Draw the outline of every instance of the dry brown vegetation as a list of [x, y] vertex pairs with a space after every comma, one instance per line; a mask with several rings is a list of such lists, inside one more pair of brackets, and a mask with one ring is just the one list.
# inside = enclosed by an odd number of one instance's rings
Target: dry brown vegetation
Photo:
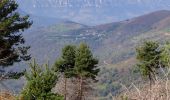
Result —
[[170, 88], [169, 79], [168, 81], [168, 85], [166, 81], [158, 81], [153, 85], [152, 85], [151, 89], [149, 85], [143, 86], [142, 88], [136, 87], [136, 86], [132, 84], [132, 85], [134, 88], [134, 90], [129, 91], [128, 89], [127, 91], [123, 93], [124, 94], [118, 97], [116, 97], [116, 100], [169, 100], [170, 98]]
[[0, 100], [15, 100], [16, 98], [13, 94], [7, 91], [3, 91], [5, 92], [0, 92]]
[[162, 74], [163, 72], [164, 77], [157, 77], [157, 79], [151, 86], [148, 84], [146, 84], [142, 86], [138, 86], [132, 83], [129, 87], [127, 87], [123, 85], [121, 86], [124, 87], [125, 91], [125, 92], [120, 95], [116, 97], [113, 97], [113, 100], [170, 100], [170, 82], [169, 77], [170, 69], [165, 73], [166, 72], [162, 69], [161, 68]]
[[[66, 100], [77, 100], [79, 90], [77, 89], [79, 84], [78, 85], [78, 80], [76, 79], [67, 79], [67, 94], [66, 92], [67, 97]], [[85, 80], [87, 81], [83, 81], [83, 100], [95, 100], [93, 99], [95, 94], [96, 93], [93, 93], [95, 88], [94, 84], [93, 83], [92, 85], [90, 80]], [[62, 78], [60, 78], [58, 82], [55, 87], [54, 87], [52, 91], [55, 93], [60, 93], [60, 95], [64, 95], [65, 94], [64, 85], [63, 86], [64, 82], [64, 79]]]

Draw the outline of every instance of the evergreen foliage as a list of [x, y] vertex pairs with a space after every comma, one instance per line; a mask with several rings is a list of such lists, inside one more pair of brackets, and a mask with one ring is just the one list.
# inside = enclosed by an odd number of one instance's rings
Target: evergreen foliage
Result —
[[[99, 69], [97, 67], [98, 61], [97, 59], [93, 57], [93, 55], [91, 51], [87, 45], [88, 44], [83, 43], [82, 42], [78, 48], [72, 45], [68, 45], [63, 48], [62, 50], [62, 54], [60, 58], [58, 59], [54, 65], [53, 69], [57, 72], [64, 74], [65, 82], [65, 100], [66, 100], [67, 92], [67, 78], [75, 78], [79, 80], [78, 83], [78, 88], [79, 94], [78, 92], [78, 97], [75, 97], [79, 100], [82, 100], [83, 95], [83, 91], [84, 92], [89, 90], [82, 89], [85, 87], [83, 85], [90, 85], [89, 80], [96, 80], [96, 76], [98, 75]], [[76, 88], [75, 90], [77, 90]], [[88, 81], [88, 84], [87, 83]]]
[[63, 73], [66, 78], [72, 77], [74, 74], [73, 69], [74, 71], [75, 59], [76, 46], [70, 45], [65, 46], [62, 50], [62, 54], [60, 58], [55, 62], [53, 69], [57, 72]]
[[156, 77], [155, 75], [157, 74], [157, 70], [161, 67], [165, 67], [165, 62], [164, 64], [162, 60], [162, 56], [161, 56], [163, 51], [160, 46], [159, 43], [152, 41], [145, 41], [143, 45], [139, 46], [136, 50], [137, 56], [137, 60], [140, 62], [136, 65], [138, 66], [140, 70], [143, 75], [148, 77], [150, 81], [154, 82], [152, 81], [154, 81]]
[[95, 80], [96, 77], [99, 71], [97, 64], [98, 64], [98, 60], [97, 59], [93, 57], [92, 53], [89, 48], [85, 43], [81, 43], [78, 49], [77, 49], [75, 61], [75, 71], [78, 77], [79, 75], [79, 77], [82, 76], [80, 77], [90, 78]]
[[167, 67], [170, 67], [170, 43], [168, 42], [166, 43], [165, 43], [161, 49], [162, 53], [161, 54], [161, 60], [163, 64]]
[[92, 53], [88, 46], [84, 43], [81, 43], [77, 50], [75, 58], [75, 72], [79, 80], [79, 87], [78, 100], [82, 100], [84, 95], [83, 96], [83, 92], [88, 91], [87, 89], [84, 89], [84, 85], [87, 85], [86, 83], [84, 84], [84, 81], [88, 79], [96, 80], [96, 76], [97, 76], [99, 71], [100, 71], [97, 67], [98, 61], [97, 59], [93, 57]]
[[19, 62], [23, 60], [28, 60], [30, 59], [30, 55], [27, 54], [27, 50], [31, 47], [27, 46], [25, 46], [23, 45], [25, 41], [21, 33], [26, 29], [27, 29], [31, 26], [32, 22], [29, 21], [29, 16], [22, 16], [17, 12], [18, 4], [14, 1], [16, 0], [0, 0], [0, 66], [7, 66], [12, 65], [16, 62]]
[[[25, 75], [27, 82], [27, 83], [23, 91], [22, 92], [22, 98], [25, 100], [63, 100], [63, 97], [57, 94], [52, 93], [51, 91], [54, 86], [55, 86], [57, 80], [57, 76], [54, 72], [50, 71], [52, 70], [50, 69], [48, 64], [42, 65], [44, 66], [39, 66], [35, 61], [34, 59], [33, 63], [30, 63], [30, 67], [31, 69], [30, 73], [26, 73]], [[43, 68], [45, 67], [45, 69], [41, 69]]]
[[67, 96], [67, 78], [70, 78], [74, 76], [74, 72], [75, 58], [76, 47], [72, 45], [67, 45], [62, 49], [62, 53], [61, 58], [58, 59], [55, 63], [53, 67], [53, 68], [55, 71], [60, 73], [64, 75], [64, 81], [65, 79], [64, 86], [64, 93], [65, 91], [64, 96], [65, 100], [66, 100]]

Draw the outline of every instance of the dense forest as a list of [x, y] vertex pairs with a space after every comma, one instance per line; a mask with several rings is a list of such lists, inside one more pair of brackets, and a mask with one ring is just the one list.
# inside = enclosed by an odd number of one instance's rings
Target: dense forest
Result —
[[[170, 44], [167, 39], [159, 41], [150, 39], [141, 41], [136, 47], [128, 50], [127, 51], [134, 49], [135, 51], [135, 57], [117, 64], [118, 67], [113, 67], [109, 68], [105, 66], [111, 64], [104, 61], [105, 65], [102, 65], [100, 61], [102, 58], [95, 56], [94, 51], [85, 40], [75, 44], [72, 43], [65, 45], [59, 55], [57, 54], [52, 54], [58, 58], [52, 61], [55, 61], [50, 64], [48, 60], [42, 64], [38, 63], [38, 59], [33, 58], [29, 51], [31, 46], [27, 45], [23, 33], [27, 30], [32, 26], [34, 22], [29, 15], [24, 15], [18, 12], [18, 4], [13, 0], [1, 0], [0, 3], [0, 83], [5, 87], [4, 80], [18, 80], [22, 78], [26, 81], [22, 89], [19, 93], [15, 94], [8, 90], [0, 91], [0, 100], [57, 100], [169, 100], [170, 98], [169, 84], [170, 60]], [[10, 67], [16, 63], [28, 61], [28, 66], [30, 67], [25, 70], [15, 72], [7, 70]], [[83, 29], [88, 26], [80, 26], [78, 24], [77, 29], [83, 27], [82, 32], [84, 32]], [[64, 30], [64, 32], [71, 30], [73, 33], [72, 27], [68, 26], [68, 30]], [[89, 41], [92, 42], [95, 37], [87, 36], [92, 39]], [[119, 56], [115, 55], [116, 59], [121, 60], [119, 59], [121, 54]], [[59, 32], [63, 32], [60, 25]], [[133, 52], [129, 52], [129, 56], [131, 56]], [[101, 52], [102, 57], [103, 56], [107, 57]], [[51, 27], [56, 31], [55, 27]], [[98, 47], [99, 43], [94, 47]], [[137, 31], [133, 29], [134, 33]], [[137, 28], [141, 29], [141, 26]], [[129, 37], [128, 35], [123, 37]], [[124, 68], [121, 68], [122, 64]], [[101, 29], [96, 29], [99, 31]], [[110, 62], [114, 62], [114, 60]]]

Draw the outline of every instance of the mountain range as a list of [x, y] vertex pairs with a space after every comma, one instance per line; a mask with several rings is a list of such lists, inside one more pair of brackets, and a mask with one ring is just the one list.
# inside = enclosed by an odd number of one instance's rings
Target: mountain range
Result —
[[[163, 8], [168, 9], [168, 5], [169, 1], [165, 0], [164, 1], [160, 0], [161, 1], [153, 2], [156, 0], [126, 0], [127, 3], [124, 4], [124, 0], [114, 0], [108, 3], [103, 0], [97, 4], [91, 1], [85, 0], [78, 1], [78, 0], [68, 0], [71, 2], [62, 7], [63, 3], [55, 7], [52, 6], [54, 3], [46, 3], [54, 0], [41, 0], [41, 2], [38, 0], [24, 0], [19, 10], [23, 14], [30, 14], [30, 19], [34, 22], [32, 26], [29, 30], [24, 33], [24, 37], [26, 40], [26, 44], [30, 45], [31, 47], [30, 51], [29, 51], [33, 58], [35, 58], [41, 63], [48, 61], [52, 64], [58, 57], [61, 53], [61, 49], [67, 44], [78, 44], [81, 42], [86, 42], [91, 48], [97, 58], [99, 58], [100, 66], [107, 68], [111, 71], [113, 71], [109, 68], [116, 68], [127, 69], [133, 66], [135, 62], [135, 48], [144, 40], [157, 40], [163, 42], [170, 39], [170, 10], [158, 10], [162, 7]], [[8, 86], [12, 87], [16, 90], [21, 88], [24, 84], [23, 79], [17, 82], [11, 81], [7, 81]], [[16, 67], [12, 67], [8, 70], [21, 70], [27, 68], [27, 64], [23, 63], [15, 64]], [[121, 79], [125, 76], [127, 76], [123, 79], [127, 79], [128, 75], [123, 74], [125, 73], [119, 73], [120, 77], [122, 75]], [[78, 2], [76, 7], [76, 3], [73, 7], [67, 6], [71, 3], [73, 6], [74, 2]], [[76, 12], [74, 16], [69, 16], [69, 12]], [[130, 18], [127, 13], [134, 13]], [[118, 19], [114, 20], [114, 15], [116, 14]], [[47, 4], [47, 6], [42, 6], [43, 4]], [[111, 20], [107, 18], [110, 15]], [[65, 2], [62, 0], [60, 0], [60, 2]], [[86, 17], [90, 15], [91, 18]], [[132, 4], [134, 6], [128, 6]], [[156, 11], [151, 13], [150, 11]], [[126, 20], [120, 20], [124, 18]], [[63, 17], [64, 15], [68, 18]], [[126, 6], [129, 8], [127, 10]], [[65, 10], [67, 12], [62, 12]], [[18, 0], [20, 3], [22, 2]], [[161, 5], [165, 5], [164, 7]], [[115, 7], [119, 7], [115, 9]]]
[[[129, 79], [129, 73], [127, 73], [132, 66], [136, 63], [135, 56], [135, 48], [144, 40], [156, 40], [162, 42], [170, 39], [170, 10], [159, 10], [162, 9], [169, 9], [170, 0], [103, 0], [23, 0], [17, 0], [20, 5], [19, 11], [23, 14], [30, 14], [30, 19], [34, 22], [32, 26], [29, 30], [24, 33], [24, 37], [26, 40], [26, 44], [31, 45], [30, 53], [32, 56], [32, 58], [36, 58], [39, 63], [44, 63], [45, 61], [49, 61], [51, 65], [58, 57], [61, 53], [61, 49], [67, 44], [75, 44], [77, 45], [81, 42], [86, 42], [90, 47], [94, 53], [94, 55], [98, 58], [100, 63], [99, 65], [103, 68], [110, 70], [110, 68], [117, 68], [121, 70], [121, 72], [117, 72], [121, 78], [127, 80]], [[21, 89], [24, 84], [24, 79], [17, 81], [9, 80], [5, 83], [11, 88], [17, 91]], [[29, 66], [24, 63], [20, 63], [13, 65], [17, 67], [11, 67], [7, 70], [23, 70]], [[113, 77], [109, 80], [116, 80]], [[119, 79], [120, 77], [115, 77]]]
[[[74, 44], [78, 45], [81, 42], [86, 42], [90, 47], [96, 57], [99, 58], [100, 66], [110, 71], [114, 74], [111, 69], [115, 68], [121, 71], [116, 72], [119, 77], [111, 78], [108, 77], [110, 81], [119, 79], [121, 77], [127, 84], [129, 81], [129, 72], [132, 67], [136, 62], [135, 57], [135, 48], [144, 40], [155, 40], [160, 42], [164, 42], [170, 40], [170, 11], [166, 10], [161, 10], [155, 12], [149, 13], [141, 16], [126, 20], [93, 26], [89, 26], [72, 21], [53, 19], [52, 18], [48, 25], [45, 25], [46, 22], [43, 22], [44, 19], [48, 19], [47, 17], [43, 18], [39, 17], [32, 17], [34, 21], [34, 19], [38, 18], [35, 25], [33, 24], [32, 28], [24, 33], [24, 37], [26, 40], [26, 44], [30, 45], [31, 47], [30, 51], [29, 51], [33, 58], [34, 58], [41, 64], [47, 61], [51, 64], [56, 60], [61, 53], [62, 48], [67, 44]], [[21, 89], [24, 84], [24, 79], [18, 81], [8, 80], [6, 83], [9, 87], [17, 91]], [[15, 65], [16, 67], [9, 68], [9, 70], [23, 70], [29, 66], [24, 63], [20, 63]], [[105, 72], [99, 76], [104, 77]], [[110, 91], [108, 88], [104, 91]], [[113, 93], [117, 90], [114, 90]], [[99, 85], [103, 85], [103, 83]]]
[[20, 5], [20, 9], [21, 9], [29, 14], [37, 16], [43, 16], [53, 18], [65, 19], [88, 25], [98, 25], [103, 23], [114, 22], [132, 18], [138, 16], [151, 12], [164, 9], [169, 10], [170, 8], [170, 1], [168, 0], [23, 0], [16, 0], [18, 1]]
[[54, 61], [60, 53], [62, 47], [67, 44], [74, 43], [72, 44], [77, 44], [81, 42], [85, 42], [89, 44], [92, 49], [97, 57], [99, 57], [101, 61], [99, 62], [103, 63], [105, 60], [109, 63], [116, 63], [134, 56], [135, 52], [135, 46], [141, 41], [145, 39], [151, 38], [152, 39], [160, 40], [164, 39], [165, 40], [169, 37], [170, 19], [170, 11], [164, 10], [160, 10], [162, 11], [158, 11], [151, 13], [147, 14], [127, 20], [105, 24], [93, 26], [89, 26], [74, 22], [70, 21], [62, 21], [57, 23], [53, 25], [39, 27], [31, 30], [24, 34], [25, 37], [28, 44], [31, 45], [31, 53], [41, 61], [43, 61], [48, 58], [53, 60]]

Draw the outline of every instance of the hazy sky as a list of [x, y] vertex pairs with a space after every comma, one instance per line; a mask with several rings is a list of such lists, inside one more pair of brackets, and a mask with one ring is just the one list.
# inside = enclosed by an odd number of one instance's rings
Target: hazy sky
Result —
[[20, 9], [32, 15], [39, 16], [48, 17], [52, 17], [61, 19], [65, 19], [87, 24], [98, 24], [117, 21], [124, 20], [138, 16], [151, 12], [159, 10], [169, 10], [170, 8], [170, 0], [18, 0], [20, 5]]

